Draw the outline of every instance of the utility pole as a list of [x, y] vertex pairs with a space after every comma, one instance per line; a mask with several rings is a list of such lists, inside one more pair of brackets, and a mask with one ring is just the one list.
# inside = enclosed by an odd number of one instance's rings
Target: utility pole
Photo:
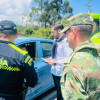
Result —
[[90, 1], [92, 0], [88, 0], [88, 13], [92, 13], [91, 12], [90, 6], [91, 8], [90, 4]]
[[88, 0], [88, 4], [86, 5], [88, 8], [88, 13], [91, 13], [91, 7], [90, 2], [93, 0]]

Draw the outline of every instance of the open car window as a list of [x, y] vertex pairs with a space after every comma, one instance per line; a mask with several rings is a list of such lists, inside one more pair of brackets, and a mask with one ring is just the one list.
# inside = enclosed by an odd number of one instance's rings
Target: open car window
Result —
[[46, 42], [48, 43], [44, 42], [41, 42], [41, 44], [43, 52], [43, 57], [46, 57], [51, 56], [51, 51], [53, 43]]
[[37, 59], [36, 50], [36, 42], [31, 42], [33, 43], [26, 43], [19, 46], [19, 48], [27, 52], [29, 53], [27, 54], [29, 54], [31, 58], [33, 58], [34, 61], [36, 57]]

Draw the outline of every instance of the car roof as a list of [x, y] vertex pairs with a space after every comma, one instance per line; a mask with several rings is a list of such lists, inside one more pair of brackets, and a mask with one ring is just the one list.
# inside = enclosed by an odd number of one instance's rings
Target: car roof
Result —
[[18, 37], [15, 42], [15, 45], [18, 45], [16, 46], [26, 43], [39, 41], [44, 42], [53, 42], [53, 40], [49, 39], [40, 38], [30, 37]]

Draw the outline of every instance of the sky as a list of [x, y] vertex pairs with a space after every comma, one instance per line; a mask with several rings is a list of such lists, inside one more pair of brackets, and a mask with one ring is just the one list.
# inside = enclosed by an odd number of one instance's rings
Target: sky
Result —
[[0, 20], [9, 20], [14, 21], [15, 24], [21, 24], [21, 19], [24, 13], [29, 13], [31, 10], [30, 6], [31, 4], [31, 0], [0, 0]]
[[[32, 0], [0, 0], [0, 20], [10, 20], [14, 21], [15, 24], [22, 24], [22, 19], [21, 21], [23, 14], [27, 13], [25, 14], [29, 14], [29, 13], [31, 10], [32, 5], [35, 5], [30, 1]], [[88, 11], [88, 7], [86, 5], [88, 4], [88, 0], [69, 0], [69, 2], [73, 9], [73, 14], [83, 13], [87, 13]], [[91, 8], [92, 13], [99, 13], [100, 15], [100, 0], [91, 0], [90, 5], [91, 5], [90, 9]], [[27, 20], [27, 19], [28, 18], [24, 19]], [[24, 22], [23, 24], [25, 24]]]
[[[73, 14], [83, 13], [87, 13], [88, 11], [88, 6], [87, 8], [88, 3], [88, 0], [69, 0], [69, 2], [73, 9]], [[90, 8], [92, 13], [96, 13], [100, 14], [100, 0], [90, 0]]]

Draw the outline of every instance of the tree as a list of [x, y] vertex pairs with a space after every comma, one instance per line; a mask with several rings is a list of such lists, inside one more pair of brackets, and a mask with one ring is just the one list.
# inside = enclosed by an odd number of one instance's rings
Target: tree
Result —
[[37, 21], [37, 24], [40, 16], [40, 11], [39, 13], [40, 9], [39, 7], [32, 7], [31, 12], [29, 14], [30, 20], [31, 18], [32, 23], [36, 23]]
[[73, 9], [70, 5], [68, 0], [50, 0], [52, 1], [46, 0], [33, 0], [33, 1], [38, 3], [39, 5], [38, 7], [34, 6], [33, 5], [32, 10], [29, 15], [31, 20], [34, 22], [32, 23], [38, 23], [40, 25], [39, 23], [41, 23], [41, 26], [43, 26], [47, 27], [49, 24], [49, 26], [58, 21], [61, 21], [62, 18], [67, 16], [71, 16], [71, 15], [73, 11]]
[[32, 0], [33, 3], [38, 3], [38, 6], [33, 6], [29, 15], [31, 20], [32, 22], [33, 20], [33, 23], [37, 24], [38, 22], [38, 26], [41, 25], [41, 22], [39, 22], [40, 15], [42, 14], [44, 2], [46, 0]]
[[22, 24], [26, 26], [27, 28], [29, 24], [30, 27], [32, 25], [31, 21], [30, 16], [25, 13], [22, 15], [21, 24]]
[[68, 0], [53, 0], [49, 3], [48, 1], [45, 1], [44, 6], [44, 10], [43, 8], [44, 12], [41, 14], [40, 18], [40, 22], [44, 23], [45, 27], [46, 27], [48, 23], [50, 25], [58, 21], [62, 21], [61, 20], [63, 17], [63, 15], [66, 16], [68, 15], [69, 16], [72, 14], [73, 10], [73, 9], [70, 5]]
[[42, 14], [43, 7], [45, 0], [33, 0], [31, 1], [36, 2], [39, 4], [39, 7]]
[[44, 9], [47, 9], [40, 15], [39, 21], [43, 24], [43, 26], [47, 27], [48, 22], [50, 25], [50, 20], [49, 20], [51, 17], [50, 12], [48, 12], [50, 9], [50, 5], [47, 0], [44, 4], [44, 8], [45, 7]]

